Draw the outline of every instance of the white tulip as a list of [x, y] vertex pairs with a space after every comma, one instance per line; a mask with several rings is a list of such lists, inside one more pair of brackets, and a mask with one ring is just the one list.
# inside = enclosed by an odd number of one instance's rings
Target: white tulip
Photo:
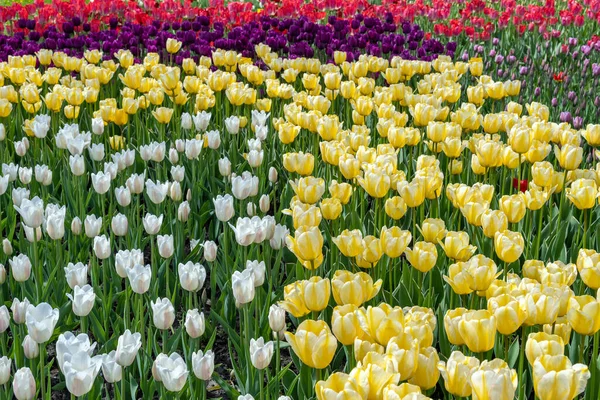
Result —
[[102, 135], [104, 131], [104, 122], [101, 116], [97, 118], [93, 118], [92, 121], [92, 132], [97, 135]]
[[82, 176], [85, 172], [85, 161], [82, 155], [71, 155], [69, 159], [69, 164], [71, 171], [71, 173], [75, 176]]
[[251, 338], [249, 349], [251, 362], [254, 367], [260, 370], [267, 368], [272, 358], [273, 354], [273, 342], [271, 341], [265, 343], [262, 337], [256, 340]]
[[157, 244], [159, 255], [163, 258], [169, 258], [173, 255], [174, 251], [173, 235], [157, 235]]
[[142, 222], [145, 230], [147, 234], [151, 235], [155, 235], [159, 232], [162, 225], [163, 219], [163, 215], [157, 216], [147, 213], [144, 217]]
[[63, 334], [60, 334], [56, 344], [56, 357], [60, 370], [64, 372], [63, 368], [66, 354], [73, 354], [81, 351], [85, 351], [91, 356], [95, 349], [96, 343], [92, 344], [87, 334], [83, 333], [76, 335], [68, 331]]
[[18, 298], [14, 298], [11, 306], [11, 310], [13, 314], [13, 319], [16, 324], [21, 324], [25, 323], [27, 310], [30, 304], [29, 300], [25, 297], [22, 302]]
[[285, 310], [276, 304], [270, 306], [268, 317], [269, 323], [270, 328], [275, 332], [280, 332], [284, 330], [286, 325], [285, 320], [286, 315]]
[[72, 304], [72, 308], [73, 312], [76, 316], [83, 317], [87, 316], [91, 311], [93, 307], [96, 296], [92, 287], [88, 283], [82, 287], [78, 286], [75, 286], [73, 295], [67, 292], [66, 296], [71, 300]]
[[141, 346], [141, 334], [137, 332], [132, 334], [130, 330], [126, 330], [123, 335], [119, 336], [116, 352], [116, 362], [123, 367], [127, 367], [131, 365], [134, 361]]
[[116, 361], [116, 351], [114, 350], [109, 353], [102, 356], [102, 373], [107, 383], [113, 383], [120, 382], [122, 378], [122, 367]]
[[246, 269], [252, 270], [254, 282], [255, 287], [259, 287], [264, 283], [266, 270], [266, 266], [264, 261], [252, 260], [254, 261], [246, 260]]
[[70, 262], [64, 269], [65, 277], [70, 288], [72, 289], [76, 286], [85, 286], [87, 283], [88, 266], [80, 262], [74, 264]]
[[225, 196], [218, 195], [217, 197], [213, 199], [213, 203], [215, 208], [215, 215], [219, 221], [226, 222], [230, 220], [235, 214], [233, 197], [227, 193]]
[[150, 265], [145, 265], [138, 264], [126, 270], [127, 276], [131, 287], [133, 292], [139, 294], [144, 294], [149, 290], [152, 276], [152, 271]]
[[185, 168], [184, 166], [172, 165], [170, 171], [171, 175], [174, 181], [181, 182], [184, 180], [185, 176]]
[[67, 388], [69, 392], [75, 396], [82, 396], [86, 394], [91, 390], [97, 375], [102, 365], [102, 356], [97, 356], [91, 357], [86, 351], [81, 351], [72, 354], [70, 353], [65, 354], [65, 359], [63, 369]]
[[59, 309], [54, 309], [47, 303], [41, 303], [36, 306], [29, 305], [26, 314], [26, 324], [29, 334], [37, 343], [42, 344], [47, 342], [52, 335], [59, 318]]
[[19, 206], [14, 205], [14, 207], [20, 215], [22, 220], [25, 225], [31, 228], [37, 228], [41, 226], [44, 221], [44, 206], [43, 202], [40, 198], [36, 196], [31, 200], [24, 198], [21, 202]]
[[201, 380], [207, 381], [211, 378], [214, 371], [214, 355], [212, 351], [208, 350], [205, 354], [200, 350], [192, 354], [192, 361], [193, 371], [196, 377]]
[[232, 286], [233, 292], [236, 302], [241, 305], [249, 303], [254, 299], [255, 293], [255, 289], [253, 271], [247, 269], [242, 272], [235, 271], [232, 276]]
[[238, 134], [240, 127], [240, 118], [236, 116], [230, 116], [224, 120], [225, 125], [226, 129], [230, 134], [234, 135]]
[[217, 244], [213, 241], [205, 241], [203, 244], [203, 248], [204, 252], [203, 253], [204, 259], [208, 262], [212, 262], [216, 260], [218, 247], [217, 248]]
[[91, 159], [95, 161], [100, 161], [104, 159], [105, 155], [105, 151], [104, 144], [100, 143], [98, 144], [92, 144], [88, 149], [89, 154]]
[[193, 124], [192, 117], [189, 113], [186, 112], [181, 115], [181, 125], [182, 129], [188, 130], [192, 128]]
[[195, 128], [197, 131], [202, 132], [206, 130], [209, 124], [211, 117], [211, 113], [207, 113], [206, 111], [201, 111], [194, 116], [192, 117]]
[[32, 359], [36, 359], [39, 355], [40, 350], [39, 345], [39, 344], [34, 341], [31, 337], [30, 335], [26, 335], [24, 339], [23, 338], [22, 346], [25, 357], [30, 360]]
[[205, 281], [206, 277], [206, 272], [204, 268], [201, 264], [189, 261], [185, 264], [181, 263], [178, 264], [178, 273], [181, 286], [184, 290], [192, 292], [196, 292], [201, 289]]
[[5, 385], [9, 380], [10, 379], [11, 367], [12, 362], [11, 361], [8, 357], [4, 356], [0, 358], [0, 386]]
[[175, 311], [173, 306], [171, 302], [168, 298], [162, 298], [158, 297], [155, 301], [151, 301], [151, 306], [153, 313], [153, 322], [156, 328], [161, 330], [170, 329], [175, 319]]
[[32, 269], [32, 265], [30, 260], [26, 254], [20, 254], [16, 256], [9, 259], [9, 263], [11, 270], [13, 278], [18, 282], [23, 282], [27, 281], [30, 277]]
[[5, 238], [4, 240], [3, 238], [2, 245], [3, 253], [7, 256], [8, 256], [12, 255], [13, 251], [13, 248], [11, 243], [9, 239]]
[[215, 130], [213, 130], [206, 133], [206, 134], [208, 145], [209, 148], [215, 150], [219, 148], [221, 143], [221, 141], [219, 131]]
[[185, 321], [185, 328], [187, 333], [190, 337], [194, 339], [199, 337], [203, 335], [205, 330], [205, 318], [203, 313], [198, 311], [198, 309], [187, 310]]
[[31, 181], [33, 176], [33, 172], [32, 168], [21, 167], [19, 170], [19, 178], [20, 182], [24, 185], [28, 185]]
[[15, 206], [20, 207], [24, 199], [29, 199], [30, 193], [29, 189], [24, 188], [20, 187], [18, 188], [14, 188], [12, 191], [11, 195], [14, 207]]
[[74, 235], [80, 235], [82, 230], [82, 223], [80, 218], [78, 217], [74, 217], [71, 223], [71, 230]]
[[191, 208], [188, 201], [185, 201], [179, 204], [178, 208], [177, 217], [179, 221], [183, 222], [187, 222], [189, 218], [189, 216], [191, 212]]
[[126, 186], [122, 186], [115, 189], [115, 196], [118, 204], [123, 207], [128, 207], [131, 202], [131, 193], [130, 189]]
[[231, 164], [230, 160], [226, 157], [225, 157], [218, 160], [218, 167], [220, 175], [224, 177], [229, 177], [231, 174]]
[[122, 237], [127, 235], [128, 231], [128, 220], [126, 215], [119, 213], [112, 217], [111, 223], [111, 228], [115, 236], [119, 236]]
[[35, 168], [35, 177], [36, 181], [44, 186], [49, 186], [52, 182], [53, 174], [51, 170], [45, 165], [36, 165]]
[[8, 309], [5, 304], [0, 307], [0, 334], [3, 333], [9, 328], [10, 324], [10, 317]]
[[111, 179], [110, 175], [100, 171], [96, 174], [92, 173], [91, 175], [92, 183], [94, 190], [99, 194], [104, 194], [110, 189]]
[[182, 390], [187, 380], [189, 372], [185, 361], [179, 354], [174, 353], [169, 356], [161, 353], [157, 357], [154, 362], [153, 369], [156, 373], [156, 377], [163, 383], [167, 391], [174, 392], [178, 392]]
[[23, 367], [16, 372], [13, 379], [13, 393], [17, 400], [34, 400], [36, 393], [36, 384], [35, 379], [30, 369], [26, 367]]
[[203, 140], [195, 139], [188, 139], [185, 143], [185, 153], [186, 157], [190, 160], [193, 160], [198, 158], [203, 147], [204, 142]]
[[101, 235], [95, 237], [93, 241], [93, 247], [94, 253], [97, 258], [101, 260], [107, 259], [111, 254], [111, 245], [109, 240], [105, 235]]
[[145, 173], [143, 174], [133, 174], [127, 179], [126, 184], [132, 194], [138, 194], [142, 193], [144, 189], [145, 177]]

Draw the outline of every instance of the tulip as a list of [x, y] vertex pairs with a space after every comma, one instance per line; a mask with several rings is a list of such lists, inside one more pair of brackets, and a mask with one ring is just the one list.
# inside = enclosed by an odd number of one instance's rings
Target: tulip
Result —
[[59, 367], [63, 372], [63, 368], [66, 354], [74, 354], [81, 351], [85, 351], [91, 356], [97, 344], [92, 344], [89, 339], [88, 335], [83, 333], [76, 336], [72, 332], [67, 332], [60, 335], [56, 344], [56, 356]]
[[406, 214], [407, 208], [406, 203], [402, 197], [398, 196], [394, 196], [386, 200], [384, 207], [386, 214], [391, 218], [395, 220], [399, 220]]
[[73, 295], [67, 293], [67, 297], [71, 300], [72, 304], [73, 313], [80, 317], [84, 317], [88, 315], [91, 311], [94, 304], [95, 299], [95, 295], [92, 287], [86, 284], [84, 287], [75, 286]]
[[112, 350], [110, 353], [102, 355], [102, 373], [107, 383], [116, 383], [121, 381], [122, 377], [122, 368], [116, 361], [116, 351]]
[[322, 258], [323, 237], [320, 230], [316, 227], [312, 227], [300, 226], [295, 233], [295, 238], [291, 236], [288, 236], [288, 246], [293, 253], [300, 259], [304, 261], [308, 261], [312, 262], [312, 269], [319, 267], [314, 265], [314, 261], [321, 256]]
[[260, 370], [267, 368], [270, 363], [271, 359], [273, 355], [273, 342], [271, 341], [265, 343], [262, 337], [256, 340], [251, 338], [249, 348], [250, 354], [250, 358], [252, 365], [256, 368]]
[[363, 240], [362, 246], [363, 250], [362, 253], [358, 255], [356, 259], [357, 265], [363, 268], [370, 268], [375, 266], [382, 256], [383, 252], [381, 247], [381, 243], [379, 239], [371, 235], [367, 235]]
[[85, 351], [80, 351], [76, 353], [66, 353], [63, 369], [67, 387], [70, 393], [76, 396], [82, 396], [88, 393], [91, 389], [98, 373], [102, 366], [102, 356], [96, 356], [92, 357]]
[[94, 215], [87, 215], [84, 221], [84, 228], [86, 236], [90, 238], [94, 238], [99, 235], [102, 225], [102, 217], [98, 217], [98, 218]]
[[428, 218], [423, 221], [419, 230], [423, 236], [425, 242], [433, 243], [436, 244], [446, 236], [446, 230], [444, 221], [440, 219], [436, 219]]
[[527, 317], [527, 311], [525, 307], [509, 294], [502, 294], [502, 295], [488, 299], [488, 311], [493, 314], [496, 319], [498, 332], [504, 335], [509, 335], [513, 333], [523, 324]]
[[304, 177], [296, 181], [291, 181], [290, 184], [292, 188], [300, 200], [304, 203], [313, 204], [319, 201], [323, 194], [325, 189], [324, 180], [321, 178], [317, 178], [310, 176]]
[[214, 371], [214, 353], [210, 350], [204, 353], [200, 350], [192, 354], [192, 364], [194, 373], [197, 378], [204, 381], [208, 381], [211, 377]]
[[341, 253], [347, 257], [355, 257], [360, 254], [363, 250], [362, 243], [362, 235], [361, 231], [357, 229], [351, 231], [347, 230], [342, 231], [340, 235], [336, 237], [332, 238], [334, 244], [337, 246]]
[[471, 375], [470, 382], [472, 389], [473, 399], [482, 400], [510, 400], [514, 399], [516, 390], [518, 386], [518, 380], [517, 373], [514, 369], [510, 369], [505, 361], [499, 359], [495, 359], [491, 361], [483, 361], [477, 370]]
[[32, 265], [30, 259], [24, 254], [20, 254], [16, 256], [9, 259], [9, 264], [11, 268], [13, 278], [18, 282], [25, 282], [30, 278], [32, 269]]
[[6, 237], [2, 242], [2, 249], [3, 253], [7, 256], [11, 256], [13, 252], [13, 248], [11, 242]]
[[381, 345], [386, 345], [392, 338], [401, 334], [404, 330], [404, 316], [402, 311], [399, 307], [393, 308], [383, 302], [380, 306], [376, 307], [369, 306], [367, 309], [362, 308], [358, 310], [357, 314], [361, 328], [368, 336]]
[[543, 332], [550, 334], [555, 334], [562, 338], [564, 343], [570, 342], [571, 332], [572, 334], [572, 328], [568, 321], [566, 316], [562, 316], [557, 318], [556, 322], [552, 324], [545, 324], [543, 327]]
[[145, 293], [149, 290], [152, 274], [151, 265], [145, 265], [137, 264], [132, 267], [126, 270], [127, 276], [131, 287], [134, 293], [141, 294]]
[[53, 333], [56, 324], [59, 318], [59, 309], [54, 309], [47, 303], [41, 303], [37, 306], [30, 305], [27, 307], [26, 318], [26, 323], [29, 334], [36, 343], [43, 344], [49, 340]]
[[315, 392], [318, 400], [337, 399], [364, 399], [366, 396], [362, 393], [366, 389], [361, 387], [355, 378], [341, 372], [335, 372], [329, 376], [327, 380], [323, 381], [318, 381], [315, 386]]
[[232, 287], [234, 296], [237, 303], [241, 305], [249, 303], [253, 300], [255, 295], [255, 291], [254, 278], [253, 271], [249, 269], [245, 269], [243, 272], [235, 271], [232, 276]]
[[562, 399], [571, 400], [577, 397], [580, 393], [584, 392], [590, 373], [587, 366], [580, 364], [572, 365], [568, 358], [563, 355], [543, 355], [536, 359], [532, 367], [533, 380], [533, 384], [536, 396], [541, 400], [546, 400], [555, 399], [558, 395]]
[[567, 319], [569, 323], [576, 332], [582, 335], [593, 335], [600, 330], [600, 304], [594, 297], [587, 295], [571, 297], [569, 301], [569, 309], [567, 315]]
[[163, 215], [156, 216], [148, 213], [144, 217], [142, 223], [147, 234], [152, 235], [156, 235], [159, 231], [162, 225], [163, 219]]
[[600, 286], [600, 254], [594, 250], [580, 249], [577, 258], [576, 265], [582, 280], [590, 289], [597, 290]]
[[188, 335], [193, 339], [197, 338], [202, 336], [205, 330], [205, 318], [203, 313], [198, 311], [198, 309], [187, 310], [185, 321], [185, 328]]
[[36, 384], [35, 379], [30, 369], [26, 367], [24, 367], [16, 371], [13, 380], [13, 393], [17, 400], [31, 400], [35, 398], [36, 392]]
[[392, 372], [400, 374], [401, 380], [406, 380], [411, 378], [416, 371], [419, 353], [419, 339], [413, 339], [413, 336], [409, 333], [405, 332], [405, 334], [391, 339], [386, 347], [386, 353], [389, 365], [386, 368]]
[[404, 231], [396, 226], [389, 228], [384, 226], [381, 231], [380, 239], [383, 251], [389, 258], [396, 258], [401, 256], [407, 248], [413, 238], [409, 231]]
[[4, 356], [0, 358], [0, 385], [4, 385], [8, 382], [10, 378], [11, 366], [11, 361], [8, 357]]
[[554, 151], [556, 158], [563, 169], [568, 170], [574, 170], [578, 168], [581, 163], [583, 159], [583, 148], [581, 147], [570, 144], [566, 144], [559, 148], [555, 145]]
[[567, 198], [580, 210], [584, 210], [592, 208], [596, 205], [596, 199], [598, 196], [598, 189], [595, 181], [590, 179], [578, 179], [571, 183], [571, 187], [566, 189]]
[[178, 266], [178, 272], [180, 283], [183, 289], [192, 292], [196, 292], [201, 289], [204, 283], [206, 276], [206, 272], [204, 268], [201, 264], [189, 261], [185, 264], [179, 263]]
[[527, 339], [526, 344], [525, 353], [528, 361], [532, 366], [536, 359], [543, 355], [564, 355], [564, 342], [560, 336], [543, 332], [538, 332], [536, 333], [530, 333]]
[[444, 380], [445, 389], [450, 393], [456, 396], [465, 397], [472, 395], [472, 389], [470, 384], [471, 376], [479, 368], [479, 362], [476, 358], [464, 356], [460, 351], [453, 351], [447, 361], [447, 362], [440, 361], [438, 364], [438, 368]]
[[528, 293], [518, 300], [527, 308], [527, 317], [524, 324], [530, 326], [534, 325], [551, 323], [555, 322], [559, 312], [560, 303], [559, 299], [552, 295], [548, 295], [538, 292], [531, 293]]
[[216, 243], [213, 241], [205, 241], [203, 244], [204, 253], [203, 254], [204, 259], [208, 262], [212, 262], [216, 260], [217, 255], [217, 251], [218, 249]]
[[501, 273], [497, 273], [497, 267], [493, 260], [480, 254], [471, 258], [466, 265], [470, 279], [467, 281], [470, 288], [474, 291], [486, 291], [492, 283]]
[[37, 196], [30, 200], [26, 198], [21, 201], [19, 206], [14, 206], [16, 211], [20, 214], [24, 224], [28, 227], [35, 229], [41, 226], [44, 220], [44, 208], [43, 201]]
[[356, 306], [361, 306], [364, 302], [368, 301], [377, 295], [381, 287], [382, 283], [381, 279], [374, 283], [370, 275], [363, 272], [359, 272], [355, 274], [344, 270], [337, 270], [334, 274], [331, 283], [333, 295], [334, 299], [338, 305], [352, 304]]
[[125, 330], [125, 332], [119, 337], [116, 352], [116, 362], [123, 367], [127, 367], [131, 365], [135, 359], [138, 352], [141, 346], [141, 334], [136, 332], [132, 334], [130, 330]]
[[519, 259], [524, 249], [524, 240], [520, 232], [515, 232], [506, 230], [501, 232], [496, 232], [494, 239], [494, 244], [496, 253], [500, 259], [506, 263], [511, 263]]
[[350, 377], [355, 379], [358, 382], [364, 382], [364, 389], [362, 390], [366, 392], [366, 399], [371, 400], [382, 398], [382, 395], [384, 388], [391, 384], [398, 384], [400, 379], [400, 374], [392, 373], [376, 363], [365, 363], [365, 366], [359, 366], [353, 369], [350, 374]]
[[16, 324], [21, 324], [25, 323], [27, 310], [30, 304], [29, 300], [25, 297], [22, 302], [18, 298], [14, 298], [11, 306], [11, 310], [13, 314], [13, 319]]
[[156, 357], [153, 366], [153, 376], [163, 383], [167, 391], [172, 392], [178, 392], [182, 390], [186, 382], [189, 373], [184, 359], [178, 353], [173, 353], [169, 356], [162, 353]]
[[480, 310], [465, 313], [458, 325], [459, 332], [465, 343], [471, 351], [479, 353], [486, 352], [493, 348], [495, 342], [496, 330], [496, 320], [493, 314], [486, 310]]
[[218, 219], [223, 222], [227, 222], [234, 216], [235, 212], [233, 205], [233, 197], [227, 193], [225, 196], [218, 195], [213, 201], [215, 208], [215, 214]]
[[430, 271], [435, 265], [437, 261], [437, 249], [433, 243], [425, 242], [416, 242], [412, 249], [406, 249], [405, 251], [406, 257], [412, 267], [423, 273]]
[[444, 317], [444, 327], [446, 335], [450, 343], [457, 346], [465, 345], [465, 342], [459, 331], [459, 324], [462, 319], [463, 315], [469, 311], [464, 308], [460, 307], [452, 310], [447, 311]]
[[106, 235], [102, 235], [94, 237], [93, 244], [94, 253], [97, 258], [101, 260], [107, 259], [111, 254], [110, 242]]
[[158, 297], [155, 301], [151, 301], [151, 306], [153, 313], [153, 322], [156, 327], [161, 330], [170, 329], [175, 319], [175, 311], [173, 306], [171, 302], [168, 298], [162, 298]]
[[305, 364], [312, 368], [321, 369], [325, 368], [331, 363], [337, 347], [337, 342], [334, 335], [331, 332], [327, 324], [323, 321], [305, 320], [298, 326], [295, 334], [285, 332], [286, 339], [294, 352], [301, 360]]
[[441, 241], [440, 244], [449, 258], [459, 261], [464, 261], [468, 260], [471, 256], [477, 249], [475, 246], [469, 245], [469, 237], [468, 233], [464, 232], [453, 232], [451, 231], [447, 233], [443, 243]]
[[24, 354], [27, 359], [34, 359], [38, 357], [39, 355], [40, 350], [39, 348], [39, 344], [34, 341], [31, 337], [30, 335], [26, 335], [23, 341], [22, 345]]

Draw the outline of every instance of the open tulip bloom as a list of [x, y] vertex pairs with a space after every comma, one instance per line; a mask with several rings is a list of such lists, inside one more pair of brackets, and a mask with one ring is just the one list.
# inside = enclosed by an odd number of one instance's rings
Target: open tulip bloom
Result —
[[0, 398], [45, 399], [64, 396], [100, 398], [387, 399], [467, 398], [480, 399], [598, 399], [600, 395], [600, 259], [598, 221], [600, 134], [598, 83], [600, 76], [600, 37], [593, 35], [600, 20], [597, 1], [545, 2], [543, 6], [505, 1], [457, 2], [347, 1], [176, 2], [54, 1], [11, 4], [0, 9], [0, 333]]

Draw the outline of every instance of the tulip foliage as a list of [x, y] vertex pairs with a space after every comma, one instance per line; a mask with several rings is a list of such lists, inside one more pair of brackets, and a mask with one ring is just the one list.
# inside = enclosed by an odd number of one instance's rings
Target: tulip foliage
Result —
[[[294, 19], [262, 18], [226, 32], [221, 16], [168, 25], [108, 22], [109, 30], [77, 19], [38, 38], [28, 19], [19, 30], [2, 51], [0, 99], [0, 398], [49, 399], [60, 393], [87, 399], [185, 398], [362, 400], [467, 398], [480, 399], [597, 399], [600, 395], [600, 232], [597, 228], [600, 176], [598, 127], [555, 117], [548, 104], [522, 97], [526, 82], [491, 71], [481, 58], [455, 57], [456, 43], [436, 39], [412, 22], [372, 16], [376, 10], [396, 10], [398, 1], [378, 6], [364, 4], [365, 16], [340, 6], [341, 19], [312, 15]], [[135, 4], [130, 13], [145, 23], [148, 15]], [[31, 43], [16, 52], [14, 42]], [[486, 29], [469, 36], [485, 39]], [[48, 6], [36, 5], [41, 16]]]

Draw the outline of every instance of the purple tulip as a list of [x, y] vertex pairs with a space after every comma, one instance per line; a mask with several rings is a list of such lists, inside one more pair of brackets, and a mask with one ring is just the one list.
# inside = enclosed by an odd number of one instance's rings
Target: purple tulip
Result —
[[572, 120], [572, 117], [570, 112], [566, 111], [562, 111], [564, 112], [561, 112], [559, 118], [561, 122], [569, 122], [569, 124]]
[[576, 116], [573, 120], [573, 127], [576, 129], [581, 129], [581, 128], [583, 125], [583, 118], [579, 116]]

